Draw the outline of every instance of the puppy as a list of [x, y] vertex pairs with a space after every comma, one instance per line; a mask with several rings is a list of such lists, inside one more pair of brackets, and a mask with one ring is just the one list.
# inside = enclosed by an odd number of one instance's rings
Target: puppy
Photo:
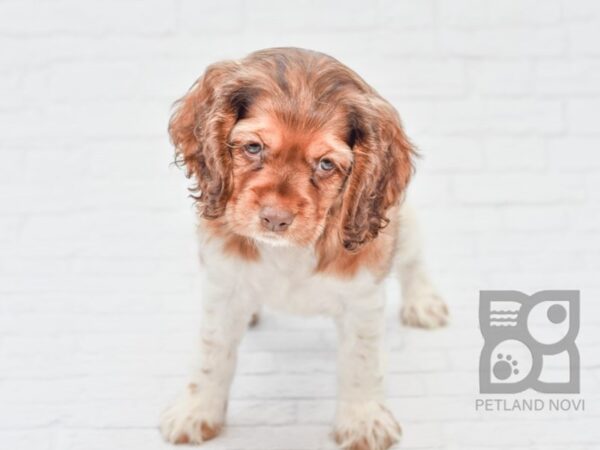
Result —
[[338, 398], [333, 437], [343, 449], [385, 450], [400, 438], [400, 427], [384, 403], [381, 339], [384, 332], [384, 280], [392, 271], [401, 277], [403, 300], [401, 318], [405, 324], [430, 328], [445, 324], [448, 310], [431, 285], [421, 263], [413, 215], [401, 202], [413, 169], [414, 150], [404, 132], [396, 110], [354, 72], [330, 56], [317, 52], [293, 48], [277, 48], [258, 51], [239, 61], [213, 63], [177, 104], [168, 128], [179, 160], [196, 183], [192, 190], [198, 206], [201, 263], [203, 267], [203, 308], [200, 365], [183, 395], [162, 416], [161, 431], [168, 442], [199, 444], [216, 436], [224, 425], [229, 389], [234, 373], [238, 345], [250, 321], [256, 321], [261, 303], [294, 314], [318, 314], [332, 316], [338, 329]]

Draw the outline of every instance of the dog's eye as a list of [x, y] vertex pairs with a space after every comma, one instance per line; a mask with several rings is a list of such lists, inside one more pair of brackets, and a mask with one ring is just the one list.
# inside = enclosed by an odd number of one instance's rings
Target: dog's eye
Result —
[[335, 167], [334, 163], [329, 159], [324, 158], [320, 160], [319, 165], [319, 169], [328, 172], [334, 169]]
[[244, 146], [244, 149], [247, 153], [251, 155], [255, 155], [259, 154], [262, 150], [263, 149], [261, 144], [257, 143], [251, 143]]

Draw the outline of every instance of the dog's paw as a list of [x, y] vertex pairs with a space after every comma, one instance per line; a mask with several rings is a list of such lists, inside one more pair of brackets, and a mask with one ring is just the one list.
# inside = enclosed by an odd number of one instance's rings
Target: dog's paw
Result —
[[447, 324], [449, 316], [447, 305], [438, 295], [433, 292], [426, 292], [416, 298], [412, 297], [404, 300], [403, 305], [400, 312], [400, 316], [402, 323], [409, 326], [425, 328], [431, 329], [441, 327]]
[[337, 444], [345, 450], [386, 450], [399, 440], [401, 436], [401, 429], [390, 411], [380, 403], [373, 401], [367, 402], [341, 402], [338, 406], [333, 436]]
[[189, 386], [189, 391], [176, 400], [174, 404], [168, 408], [162, 413], [160, 421], [160, 430], [165, 440], [174, 444], [199, 444], [215, 437], [219, 434], [223, 426], [226, 406], [226, 401], [197, 392], [197, 387], [193, 384]]

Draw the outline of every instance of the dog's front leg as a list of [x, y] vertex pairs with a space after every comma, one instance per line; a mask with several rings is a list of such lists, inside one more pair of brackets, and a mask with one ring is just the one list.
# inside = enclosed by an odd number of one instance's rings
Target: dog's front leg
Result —
[[244, 296], [243, 291], [231, 285], [218, 284], [207, 279], [204, 284], [203, 309], [199, 365], [195, 370], [191, 381], [184, 392], [171, 407], [164, 412], [161, 418], [161, 432], [166, 440], [173, 443], [189, 443], [198, 444], [213, 438], [220, 432], [224, 422], [229, 390], [235, 370], [238, 345], [249, 322], [254, 308]]
[[339, 391], [334, 433], [335, 440], [343, 449], [358, 450], [385, 450], [399, 440], [401, 433], [400, 428], [393, 416], [384, 404], [384, 390], [383, 383], [384, 371], [382, 353], [382, 336], [384, 332], [383, 307], [383, 293], [378, 293], [362, 298], [357, 302], [347, 301], [344, 311], [337, 321], [339, 341], [338, 360], [338, 387]]

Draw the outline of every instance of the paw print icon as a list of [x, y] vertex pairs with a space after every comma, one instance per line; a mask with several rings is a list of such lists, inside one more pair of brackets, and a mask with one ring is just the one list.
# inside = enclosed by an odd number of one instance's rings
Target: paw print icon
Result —
[[[480, 327], [484, 340], [484, 344], [480, 357], [480, 368], [479, 373], [481, 393], [518, 393], [530, 388], [543, 393], [579, 393], [579, 352], [574, 342], [579, 330], [579, 291], [569, 290], [556, 291], [540, 291], [530, 296], [518, 291], [481, 291], [479, 315]], [[559, 370], [548, 371], [548, 366]]]
[[493, 366], [493, 372], [497, 379], [502, 380], [507, 379], [513, 375], [519, 375], [518, 362], [516, 359], [512, 359], [512, 355], [506, 355], [506, 357], [499, 353], [497, 357], [497, 360]]

